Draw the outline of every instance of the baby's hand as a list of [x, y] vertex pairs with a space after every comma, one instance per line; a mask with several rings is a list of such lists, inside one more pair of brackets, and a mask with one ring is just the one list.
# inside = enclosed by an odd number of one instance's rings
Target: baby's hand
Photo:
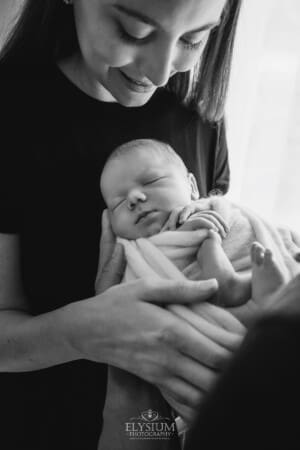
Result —
[[168, 220], [164, 226], [162, 231], [179, 229], [177, 230], [187, 231], [206, 228], [204, 229], [213, 230], [219, 233], [222, 238], [225, 238], [228, 231], [228, 227], [221, 215], [214, 211], [206, 209], [202, 200], [196, 201], [185, 207], [180, 207], [173, 210], [170, 215]]

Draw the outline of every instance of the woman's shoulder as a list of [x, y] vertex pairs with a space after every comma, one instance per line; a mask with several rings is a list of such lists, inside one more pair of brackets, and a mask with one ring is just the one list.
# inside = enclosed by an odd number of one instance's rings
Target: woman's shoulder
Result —
[[20, 105], [20, 106], [27, 102], [34, 102], [34, 92], [37, 91], [40, 83], [45, 77], [45, 72], [42, 67], [38, 66], [27, 65], [9, 64], [4, 62], [0, 62], [0, 94], [2, 106], [7, 101], [7, 107], [11, 106]]
[[1, 91], [6, 91], [10, 94], [16, 90], [20, 91], [27, 87], [27, 88], [31, 89], [47, 82], [52, 82], [55, 78], [55, 64], [49, 63], [32, 63], [28, 62], [28, 64], [9, 63], [5, 61], [0, 61], [0, 87]]

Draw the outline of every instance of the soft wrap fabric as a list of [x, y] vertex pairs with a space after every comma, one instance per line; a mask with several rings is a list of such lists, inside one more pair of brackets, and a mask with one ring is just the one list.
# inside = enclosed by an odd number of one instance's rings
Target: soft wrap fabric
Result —
[[[222, 245], [235, 270], [241, 273], [249, 271], [251, 267], [250, 248], [252, 242], [257, 241], [266, 247], [271, 249], [277, 262], [285, 275], [287, 280], [299, 272], [299, 266], [294, 259], [294, 254], [299, 252], [300, 238], [295, 234], [286, 229], [280, 230], [268, 223], [251, 211], [227, 201], [224, 197], [218, 197], [203, 198], [203, 210], [213, 210], [217, 212], [224, 218], [228, 225], [229, 231]], [[124, 434], [124, 423], [147, 408], [156, 409], [161, 413], [168, 411], [166, 403], [157, 389], [145, 382], [116, 368], [110, 368], [109, 373], [107, 395], [104, 411], [104, 423], [99, 450], [166, 450], [178, 448], [178, 441], [158, 441], [154, 440], [144, 441], [130, 441]], [[146, 239], [141, 238], [134, 241], [118, 239], [124, 245], [127, 261], [127, 265], [124, 277], [124, 282], [147, 276], [174, 279], [186, 278], [193, 279], [202, 279], [201, 270], [196, 257], [202, 238], [202, 230], [193, 231], [166, 231]], [[180, 305], [173, 305], [168, 308], [192, 324], [189, 309]], [[203, 304], [203, 313], [205, 313], [205, 307], [218, 308], [212, 305]]]

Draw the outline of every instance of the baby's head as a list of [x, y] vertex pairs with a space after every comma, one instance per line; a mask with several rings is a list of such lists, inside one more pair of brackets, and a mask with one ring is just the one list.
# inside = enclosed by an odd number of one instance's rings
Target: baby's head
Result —
[[148, 139], [140, 139], [124, 144], [116, 149], [109, 157], [102, 172], [100, 184], [102, 194], [107, 206], [113, 230], [117, 236], [129, 239], [136, 239], [140, 237], [148, 237], [158, 233], [166, 222], [171, 212], [178, 207], [183, 207], [200, 197], [195, 178], [187, 169], [182, 160], [170, 146], [162, 142]]

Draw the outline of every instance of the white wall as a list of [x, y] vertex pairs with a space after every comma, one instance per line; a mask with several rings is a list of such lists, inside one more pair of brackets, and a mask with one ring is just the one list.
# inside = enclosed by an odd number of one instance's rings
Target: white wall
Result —
[[300, 167], [300, 29], [299, 25], [300, 13], [300, 0], [246, 0], [244, 4], [240, 21], [227, 110], [228, 122], [228, 132], [232, 178], [230, 196], [275, 222], [285, 223], [300, 230], [300, 189], [298, 172]]

